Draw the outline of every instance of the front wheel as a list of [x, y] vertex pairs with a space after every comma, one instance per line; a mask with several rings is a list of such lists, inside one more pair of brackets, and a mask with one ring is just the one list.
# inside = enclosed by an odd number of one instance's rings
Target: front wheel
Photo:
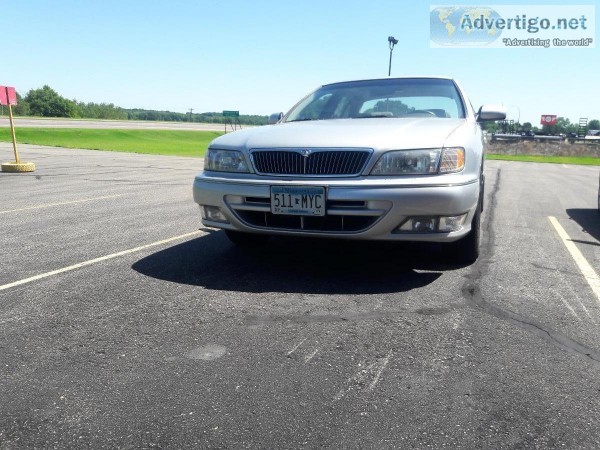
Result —
[[455, 242], [449, 244], [448, 251], [448, 256], [454, 261], [459, 264], [471, 265], [476, 262], [480, 253], [479, 249], [480, 245], [481, 211], [481, 207], [478, 205], [471, 224], [471, 231], [463, 238]]

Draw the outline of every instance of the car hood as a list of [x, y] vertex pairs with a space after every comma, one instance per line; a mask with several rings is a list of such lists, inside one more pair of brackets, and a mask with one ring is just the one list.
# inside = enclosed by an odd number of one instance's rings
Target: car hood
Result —
[[316, 148], [372, 148], [376, 150], [408, 149], [415, 148], [442, 148], [449, 136], [458, 129], [468, 123], [465, 119], [428, 118], [367, 118], [365, 119], [345, 119], [292, 122], [246, 129], [224, 135], [214, 140], [209, 146], [226, 149], [291, 148], [303, 147]]

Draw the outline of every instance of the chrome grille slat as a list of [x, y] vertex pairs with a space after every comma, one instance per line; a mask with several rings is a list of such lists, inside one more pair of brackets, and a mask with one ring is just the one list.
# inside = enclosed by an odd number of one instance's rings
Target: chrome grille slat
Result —
[[[344, 161], [340, 156], [339, 153], [335, 153], [331, 156], [333, 156], [333, 166], [337, 168], [340, 172], [343, 172], [343, 169], [341, 165]], [[351, 156], [347, 159], [350, 159], [352, 155], [348, 155]]]
[[345, 163], [343, 168], [345, 169], [343, 170], [347, 170], [347, 166], [350, 165], [352, 165], [354, 163], [355, 155], [352, 155]]
[[352, 157], [352, 161], [348, 163], [351, 165], [356, 164], [357, 160], [357, 159], [359, 155], [353, 155]]
[[357, 176], [362, 172], [371, 153], [371, 150], [309, 150], [307, 156], [303, 154], [304, 149], [295, 150], [291, 149], [287, 150], [252, 150], [252, 160], [258, 174], [301, 176]]
[[354, 155], [350, 155], [348, 158], [344, 159], [339, 159], [339, 162], [336, 164], [339, 164], [339, 170], [342, 171], [348, 170], [344, 167], [349, 163], [352, 161]]
[[337, 171], [341, 171], [340, 170], [337, 166], [337, 157], [336, 159], [337, 153], [335, 152], [331, 152], [333, 153], [327, 154], [326, 159], [327, 171], [333, 173], [334, 175]]

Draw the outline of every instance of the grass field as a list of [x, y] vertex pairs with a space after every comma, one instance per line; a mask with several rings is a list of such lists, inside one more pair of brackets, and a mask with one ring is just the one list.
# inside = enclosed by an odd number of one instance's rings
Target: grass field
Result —
[[[74, 148], [139, 153], [177, 156], [198, 157], [203, 157], [209, 142], [224, 133], [213, 131], [155, 130], [135, 130], [48, 128], [17, 128], [16, 133], [18, 143]], [[600, 165], [600, 157], [564, 157], [486, 154], [486, 158], [492, 160], [499, 160], [587, 165]], [[9, 128], [0, 128], [0, 141], [11, 142], [11, 137]]]
[[[79, 129], [43, 128], [17, 128], [16, 133], [17, 143], [31, 144], [61, 147], [152, 154], [194, 157], [203, 157], [209, 142], [224, 133], [213, 131], [152, 130]], [[0, 141], [11, 142], [10, 128], [0, 128]]]
[[600, 158], [596, 157], [571, 157], [549, 156], [518, 155], [486, 154], [486, 159], [493, 160], [518, 161], [525, 162], [555, 163], [560, 164], [589, 165], [600, 166]]

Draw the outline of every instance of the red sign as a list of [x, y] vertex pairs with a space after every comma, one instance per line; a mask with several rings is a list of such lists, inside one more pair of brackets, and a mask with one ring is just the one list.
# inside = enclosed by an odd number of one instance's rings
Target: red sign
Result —
[[542, 115], [541, 118], [540, 124], [543, 125], [556, 125], [557, 121], [557, 116], [555, 115]]
[[17, 105], [17, 100], [16, 91], [14, 87], [6, 87], [7, 95], [9, 104], [15, 106]]
[[15, 88], [13, 87], [0, 86], [0, 105], [6, 106], [7, 105], [17, 105], [17, 98]]

